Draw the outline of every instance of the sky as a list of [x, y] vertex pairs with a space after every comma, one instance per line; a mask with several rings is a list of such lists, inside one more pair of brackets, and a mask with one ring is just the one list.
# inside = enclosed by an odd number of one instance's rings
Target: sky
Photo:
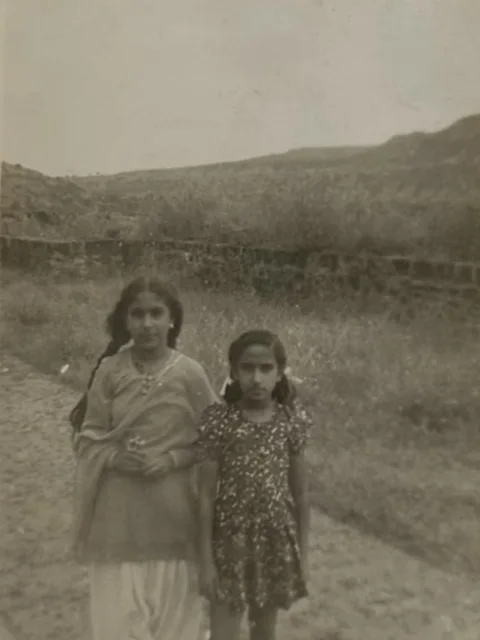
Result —
[[208, 0], [0, 0], [7, 2], [3, 54], [3, 158], [52, 175], [108, 173], [138, 169], [192, 165], [232, 160], [302, 147], [380, 143], [397, 133], [439, 129], [466, 115], [480, 112], [480, 0]]

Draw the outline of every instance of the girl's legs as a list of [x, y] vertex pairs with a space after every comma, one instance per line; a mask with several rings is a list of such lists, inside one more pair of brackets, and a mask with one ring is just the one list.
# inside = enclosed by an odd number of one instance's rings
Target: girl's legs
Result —
[[269, 608], [265, 609], [251, 608], [249, 612], [250, 640], [275, 640], [275, 635], [278, 609]]
[[211, 605], [211, 611], [210, 622], [211, 626], [210, 633], [210, 640], [237, 640], [239, 636], [243, 614], [241, 613], [233, 612], [225, 606], [220, 603]]

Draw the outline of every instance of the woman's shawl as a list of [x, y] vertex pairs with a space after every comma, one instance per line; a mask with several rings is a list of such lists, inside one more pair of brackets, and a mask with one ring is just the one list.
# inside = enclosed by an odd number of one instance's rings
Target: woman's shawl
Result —
[[[75, 555], [81, 554], [86, 541], [103, 473], [121, 446], [126, 434], [138, 423], [148, 405], [150, 397], [158, 387], [158, 383], [147, 393], [129, 405], [128, 409], [116, 425], [111, 425], [111, 403], [112, 393], [109, 361], [113, 358], [106, 358], [100, 366], [88, 394], [88, 404], [82, 430], [74, 436], [73, 445], [77, 460], [74, 483], [73, 551]], [[174, 351], [169, 362], [157, 376], [158, 381], [184, 357]], [[123, 352], [120, 357], [131, 357], [128, 353]]]

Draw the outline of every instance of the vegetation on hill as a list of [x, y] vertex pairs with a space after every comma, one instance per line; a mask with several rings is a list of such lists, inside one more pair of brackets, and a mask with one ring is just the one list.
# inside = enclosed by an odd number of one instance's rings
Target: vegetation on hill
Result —
[[51, 178], [17, 165], [2, 165], [2, 233], [43, 237], [177, 238], [253, 244], [312, 247], [325, 246], [341, 249], [412, 253], [457, 259], [480, 259], [480, 114], [462, 119], [442, 131], [396, 136], [382, 145], [366, 148], [345, 147], [336, 149], [297, 149], [281, 154], [237, 162], [179, 169], [135, 171], [108, 176]]

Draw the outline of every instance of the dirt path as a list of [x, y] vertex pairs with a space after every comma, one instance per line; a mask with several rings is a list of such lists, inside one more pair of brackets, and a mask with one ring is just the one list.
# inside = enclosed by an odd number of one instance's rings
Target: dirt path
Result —
[[[83, 572], [67, 560], [72, 465], [66, 416], [77, 396], [71, 390], [52, 379], [42, 376], [23, 363], [6, 355], [0, 357], [1, 464], [2, 512], [0, 520], [0, 612], [19, 640], [49, 640], [86, 637], [86, 584]], [[463, 576], [453, 576], [440, 571], [317, 513], [313, 519], [311, 598], [288, 615], [281, 627], [280, 640], [403, 640], [408, 638], [472, 640], [480, 638], [480, 588]], [[444, 636], [441, 628], [448, 630], [450, 617], [455, 631]], [[0, 640], [4, 638], [0, 623]]]

